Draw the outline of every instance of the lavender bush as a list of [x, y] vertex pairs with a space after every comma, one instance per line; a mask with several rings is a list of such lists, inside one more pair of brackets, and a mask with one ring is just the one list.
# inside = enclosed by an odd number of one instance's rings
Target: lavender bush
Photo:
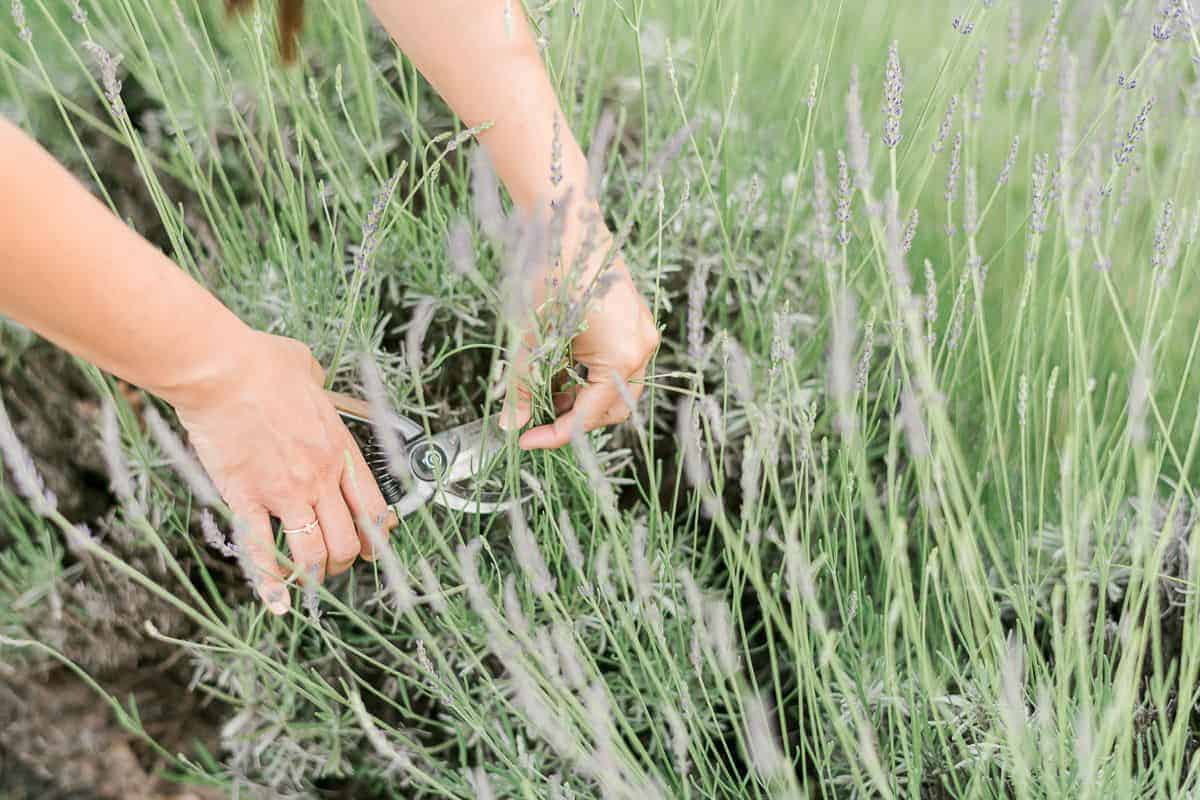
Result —
[[[1199, 790], [1200, 661], [1195, 584], [1200, 317], [1196, 271], [1200, 17], [1190, 0], [918, 3], [596, 1], [528, 4], [572, 129], [589, 135], [594, 185], [664, 331], [643, 403], [629, 423], [535, 457], [506, 452], [502, 479], [531, 474], [539, 490], [521, 512], [489, 519], [421, 512], [406, 519], [381, 557], [320, 588], [301, 580], [305, 601], [277, 620], [254, 603], [237, 568], [237, 536], [160, 412], [135, 409], [110, 380], [91, 371], [114, 506], [99, 519], [70, 518], [49, 494], [7, 416], [1, 414], [0, 635], [8, 682], [67, 661], [174, 775], [234, 796], [651, 798], [1179, 796]], [[555, 238], [510, 216], [476, 147], [352, 0], [316, 4], [301, 72], [277, 70], [264, 17], [227, 27], [209, 3], [126, 0], [57, 5], [18, 1], [0, 39], [0, 106], [65, 158], [102, 197], [254, 325], [307, 341], [337, 387], [445, 425], [488, 412], [523, 262]], [[138, 635], [189, 660], [193, 691], [211, 698], [225, 716], [215, 753], [168, 751], [107, 683], [103, 664], [81, 662], [48, 619], [108, 633], [99, 600], [125, 588], [142, 599], [121, 606]], [[543, 407], [581, 315], [570, 305], [550, 321], [532, 366]], [[6, 371], [20, 370], [27, 337], [4, 337]]]

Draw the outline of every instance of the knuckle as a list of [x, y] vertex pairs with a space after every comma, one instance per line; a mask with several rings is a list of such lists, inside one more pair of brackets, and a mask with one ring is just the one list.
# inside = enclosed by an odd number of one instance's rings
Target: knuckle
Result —
[[246, 555], [253, 564], [261, 571], [269, 571], [273, 569], [275, 565], [275, 552], [273, 547], [266, 543], [256, 540], [252, 540], [241, 544], [245, 551]]
[[299, 340], [288, 337], [281, 337], [285, 343], [285, 345], [296, 358], [303, 361], [307, 364], [312, 363], [316, 363], [316, 360], [312, 354], [311, 350], [306, 344]]
[[[314, 485], [320, 472], [320, 468], [310, 459], [298, 459], [288, 464], [281, 475], [276, 478], [276, 483], [291, 487], [297, 487], [298, 491], [305, 492]], [[275, 488], [282, 488], [280, 485]]]
[[372, 479], [368, 487], [366, 502], [366, 509], [372, 520], [376, 520], [386, 514], [389, 507], [380, 490]]
[[263, 505], [282, 511], [295, 511], [302, 507], [315, 505], [328, 481], [340, 473], [342, 461], [341, 449], [331, 447], [327, 452], [310, 454], [290, 460], [285, 464], [273, 469], [259, 480], [255, 492], [243, 492], [244, 496], [261, 498]]
[[347, 450], [343, 443], [338, 443], [329, 447], [321, 456], [317, 462], [315, 470], [318, 477], [323, 481], [340, 474], [344, 466]]
[[294, 361], [294, 365], [297, 370], [310, 374], [315, 381], [323, 381], [325, 374], [324, 369], [315, 357], [308, 345], [301, 341], [287, 337], [280, 337], [283, 344], [283, 349]]
[[328, 548], [319, 530], [312, 532], [301, 533], [288, 536], [288, 546], [296, 560], [317, 561], [323, 562], [328, 557]]
[[312, 551], [292, 552], [293, 567], [294, 573], [300, 575], [321, 575], [325, 570], [328, 558], [323, 545], [318, 551], [315, 547]]
[[328, 544], [329, 551], [328, 556], [330, 563], [338, 565], [344, 565], [353, 562], [361, 552], [361, 545], [356, 536], [343, 536]]
[[621, 374], [626, 375], [631, 373], [642, 365], [646, 356], [645, 350], [634, 342], [617, 348], [613, 355], [612, 360], [613, 367]]
[[297, 517], [304, 521], [310, 520], [312, 516], [311, 510], [315, 503], [316, 494], [308, 486], [295, 483], [282, 483], [270, 496], [275, 502], [271, 502], [271, 507], [278, 511], [276, 515], [282, 518], [286, 515], [289, 520], [293, 517]]
[[248, 518], [255, 512], [259, 511], [261, 506], [254, 501], [254, 493], [240, 483], [231, 482], [221, 488], [220, 493], [232, 511], [235, 517]]

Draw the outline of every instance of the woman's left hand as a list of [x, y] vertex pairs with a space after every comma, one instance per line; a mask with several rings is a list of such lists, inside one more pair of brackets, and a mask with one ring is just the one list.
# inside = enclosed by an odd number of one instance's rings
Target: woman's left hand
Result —
[[[554, 401], [557, 418], [552, 422], [532, 428], [520, 436], [519, 445], [525, 450], [558, 448], [568, 443], [575, 434], [622, 422], [633, 412], [628, 402], [636, 402], [643, 392], [646, 370], [659, 345], [660, 337], [650, 308], [636, 286], [623, 260], [617, 258], [606, 274], [608, 288], [592, 300], [584, 319], [584, 329], [572, 341], [572, 358], [587, 369], [587, 384], [555, 395]], [[500, 417], [500, 427], [511, 430], [523, 428], [531, 419], [531, 397], [525, 374], [529, 336], [510, 370], [505, 402]]]

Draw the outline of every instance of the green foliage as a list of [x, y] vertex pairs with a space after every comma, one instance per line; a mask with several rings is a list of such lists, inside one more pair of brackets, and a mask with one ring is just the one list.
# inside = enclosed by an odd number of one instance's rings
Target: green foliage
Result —
[[[195, 509], [129, 408], [122, 406], [123, 445], [148, 516], [118, 508], [95, 540], [66, 535], [79, 520], [39, 519], [0, 486], [0, 640], [62, 646], [31, 612], [68, 597], [87, 627], [86, 595], [121, 581], [146, 596], [126, 608], [144, 635], [188, 655], [196, 687], [228, 710], [219, 753], [173, 756], [180, 775], [234, 792], [452, 797], [500, 797], [1120, 797], [1176, 795], [1196, 790], [1198, 670], [1195, 577], [1198, 310], [1195, 273], [1197, 40], [1186, 5], [991, 3], [594, 1], [530, 6], [570, 125], [585, 140], [609, 107], [620, 131], [606, 161], [605, 208], [665, 331], [645, 402], [632, 422], [575, 449], [521, 458], [541, 489], [519, 519], [420, 514], [406, 520], [392, 542], [420, 602], [399, 612], [377, 567], [365, 563], [320, 590], [320, 613], [271, 618], [254, 604], [232, 565], [200, 549]], [[451, 267], [445, 251], [450, 227], [471, 214], [467, 136], [354, 0], [311, 2], [301, 70], [276, 66], [267, 15], [224, 23], [214, 3], [88, 2], [83, 26], [68, 6], [28, 1], [29, 44], [12, 27], [0, 31], [0, 103], [140, 230], [253, 325], [308, 342], [338, 387], [356, 392], [361, 354], [378, 362], [397, 405], [440, 426], [490, 409], [489, 381], [503, 356], [502, 249], [469, 223], [477, 276]], [[367, 270], [354, 268], [370, 207], [393, 175], [399, 178]], [[419, 373], [401, 357], [407, 319], [422, 301], [434, 309]], [[120, 57], [122, 113], [114, 110], [85, 39]], [[519, 533], [527, 527], [555, 587], [538, 587]], [[884, 119], [903, 86], [899, 146], [883, 146]], [[903, 76], [886, 96], [885, 61], [894, 39]], [[653, 154], [675, 139], [681, 152], [657, 175]], [[561, 347], [545, 354], [544, 375], [566, 362]]]

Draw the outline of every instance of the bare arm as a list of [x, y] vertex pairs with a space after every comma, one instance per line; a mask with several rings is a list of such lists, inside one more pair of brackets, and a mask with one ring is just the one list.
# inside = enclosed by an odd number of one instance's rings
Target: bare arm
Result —
[[[512, 18], [505, 21], [506, 0], [370, 0], [372, 7], [399, 46], [467, 124], [494, 123], [480, 138], [515, 203], [527, 212], [546, 213], [547, 202], [569, 190], [576, 208], [566, 215], [563, 264], [569, 264], [588, 234], [580, 213], [599, 209], [585, 207], [589, 165], [578, 143], [564, 123], [560, 130], [562, 184], [556, 187], [550, 182], [555, 120], [562, 120], [561, 108], [518, 0], [510, 0]], [[642, 392], [640, 381], [659, 341], [651, 312], [635, 287], [623, 260], [613, 264], [615, 281], [586, 317], [587, 329], [574, 340], [574, 357], [589, 367], [589, 384], [572, 399], [573, 406], [552, 423], [529, 430], [520, 438], [523, 448], [562, 447], [577, 429], [588, 430], [625, 419], [631, 413], [622, 400], [616, 381], [628, 381], [634, 398]], [[530, 398], [521, 376], [524, 354], [519, 354], [501, 421], [507, 427], [522, 427], [530, 418]], [[598, 251], [585, 266], [585, 280], [601, 268], [604, 254]]]
[[[415, 0], [369, 0], [372, 7], [399, 47], [469, 127], [490, 121], [494, 126], [480, 136], [488, 151], [497, 172], [517, 205], [531, 211], [538, 201], [548, 202], [553, 187], [550, 181], [554, 117], [561, 116], [560, 105], [518, 0], [510, 0], [512, 12], [511, 25], [505, 22], [505, 0], [441, 0], [432, 3]], [[576, 186], [575, 197], [582, 197], [587, 177], [587, 161], [571, 132], [564, 127], [561, 133], [564, 186]]]
[[347, 569], [359, 553], [372, 554], [368, 535], [354, 520], [382, 520], [387, 507], [354, 441], [323, 392], [323, 371], [302, 343], [253, 331], [167, 258], [112, 215], [39, 146], [6, 121], [0, 124], [0, 313], [27, 326], [76, 355], [159, 395], [175, 408], [209, 474], [236, 517], [239, 541], [256, 567], [253, 577], [260, 593], [277, 614], [290, 606], [275, 552], [269, 517], [278, 517], [286, 528], [298, 528], [316, 520], [315, 532], [287, 537], [294, 563], [318, 576]]
[[28, 326], [65, 349], [114, 374], [167, 398], [182, 400], [230, 369], [251, 330], [159, 251], [118, 220], [69, 173], [16, 127], [0, 118], [0, 186], [4, 187], [0, 217], [0, 313]]

